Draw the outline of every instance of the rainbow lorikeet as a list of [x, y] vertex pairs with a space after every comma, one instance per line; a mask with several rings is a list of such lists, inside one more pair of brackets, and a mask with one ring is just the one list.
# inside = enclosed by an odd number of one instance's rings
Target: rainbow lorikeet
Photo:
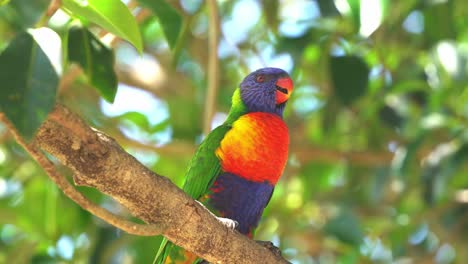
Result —
[[[227, 218], [237, 222], [237, 230], [241, 233], [251, 237], [258, 224], [264, 209], [270, 200], [274, 187], [284, 170], [288, 156], [289, 135], [288, 129], [283, 120], [283, 111], [287, 101], [293, 89], [293, 82], [289, 76], [284, 70], [276, 68], [263, 68], [249, 74], [241, 83], [239, 88], [235, 90], [232, 100], [232, 107], [225, 122], [210, 133], [200, 145], [189, 165], [187, 172], [183, 190], [192, 197], [200, 201], [219, 217]], [[193, 254], [185, 253], [179, 248], [168, 241], [163, 240], [154, 263], [191, 263], [197, 258]]]

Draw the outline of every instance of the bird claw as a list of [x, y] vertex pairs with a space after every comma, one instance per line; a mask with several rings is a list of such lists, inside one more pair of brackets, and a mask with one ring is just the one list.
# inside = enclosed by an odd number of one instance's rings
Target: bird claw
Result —
[[[222, 224], [230, 229], [235, 230], [239, 225], [240, 224], [236, 221], [228, 218], [220, 217], [216, 216], [212, 213]], [[194, 201], [199, 204], [202, 207], [208, 210], [209, 211], [205, 206], [204, 204], [197, 200]]]
[[256, 242], [266, 248], [275, 255], [275, 256], [280, 257], [282, 256], [281, 251], [278, 247], [277, 247], [270, 241], [262, 241], [256, 240]]
[[240, 224], [236, 221], [228, 218], [218, 217], [217, 218], [221, 223], [227, 227], [232, 230], [235, 230], [239, 225]]

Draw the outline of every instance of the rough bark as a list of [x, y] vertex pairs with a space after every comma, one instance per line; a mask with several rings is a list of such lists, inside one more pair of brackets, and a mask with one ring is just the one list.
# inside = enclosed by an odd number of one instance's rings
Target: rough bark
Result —
[[75, 184], [92, 187], [112, 197], [128, 208], [131, 213], [147, 223], [161, 226], [163, 235], [176, 244], [192, 252], [213, 263], [288, 263], [282, 258], [277, 256], [262, 246], [225, 226], [208, 210], [192, 199], [166, 178], [156, 174], [144, 166], [120, 147], [115, 140], [100, 132], [92, 129], [88, 126], [76, 115], [63, 106], [57, 105], [36, 134], [35, 141], [40, 148], [56, 157], [59, 161], [73, 170]]

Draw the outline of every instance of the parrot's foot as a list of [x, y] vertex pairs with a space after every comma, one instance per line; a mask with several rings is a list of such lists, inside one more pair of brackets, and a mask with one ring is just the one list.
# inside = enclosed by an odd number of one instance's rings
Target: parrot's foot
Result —
[[270, 251], [276, 256], [281, 257], [281, 255], [282, 257], [281, 250], [277, 247], [270, 241], [262, 241], [256, 240], [256, 242], [266, 248]]
[[227, 218], [219, 217], [218, 217], [217, 218], [221, 223], [230, 229], [235, 230], [239, 224], [237, 221]]
[[[231, 229], [234, 230], [238, 227], [239, 223], [236, 221], [228, 218], [220, 217], [217, 216], [212, 213], [222, 224]], [[195, 202], [199, 204], [202, 207], [206, 209], [205, 205], [200, 202], [201, 201], [195, 200]], [[208, 208], [207, 210], [209, 211]]]

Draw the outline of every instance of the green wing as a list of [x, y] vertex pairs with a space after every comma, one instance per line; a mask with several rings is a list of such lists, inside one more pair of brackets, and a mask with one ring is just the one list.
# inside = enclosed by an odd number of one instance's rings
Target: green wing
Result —
[[[206, 193], [213, 183], [221, 171], [221, 165], [219, 160], [216, 156], [215, 152], [219, 146], [225, 135], [231, 128], [233, 123], [241, 116], [247, 112], [247, 109], [241, 100], [239, 88], [234, 91], [232, 102], [232, 106], [229, 114], [224, 124], [218, 127], [208, 134], [207, 138], [202, 142], [190, 162], [185, 177], [185, 182], [183, 186], [183, 190], [194, 199], [198, 199]], [[156, 255], [153, 264], [162, 264], [166, 263], [167, 258], [170, 257], [172, 263], [177, 261], [183, 254], [181, 248], [164, 238]]]
[[[215, 153], [226, 133], [231, 129], [231, 125], [225, 123], [212, 131], [200, 145], [190, 162], [185, 177], [185, 182], [183, 188], [183, 190], [193, 198], [197, 199], [205, 194], [220, 172], [221, 168], [220, 162]], [[156, 264], [164, 264], [169, 256], [173, 262], [177, 262], [178, 259], [183, 258], [180, 248], [164, 238], [153, 263]]]
[[219, 146], [225, 135], [232, 127], [232, 124], [242, 116], [247, 113], [247, 109], [242, 101], [239, 87], [234, 92], [232, 99], [232, 106], [226, 121], [220, 126], [210, 132], [205, 140], [201, 144], [189, 164], [185, 177], [185, 182], [183, 188], [183, 190], [193, 198], [198, 199], [205, 194], [216, 178], [221, 170], [220, 160], [216, 157], [215, 152]]
[[226, 133], [231, 129], [230, 125], [225, 123], [213, 130], [201, 144], [189, 164], [185, 177], [185, 182], [182, 189], [193, 198], [197, 199], [205, 194], [220, 172], [221, 168], [220, 162], [215, 153]]

